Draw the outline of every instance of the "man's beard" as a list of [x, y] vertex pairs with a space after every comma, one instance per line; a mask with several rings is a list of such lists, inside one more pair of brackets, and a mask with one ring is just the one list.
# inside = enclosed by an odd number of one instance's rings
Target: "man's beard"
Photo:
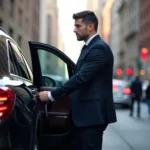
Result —
[[86, 41], [88, 38], [87, 34], [86, 36], [77, 36], [77, 40], [80, 41]]

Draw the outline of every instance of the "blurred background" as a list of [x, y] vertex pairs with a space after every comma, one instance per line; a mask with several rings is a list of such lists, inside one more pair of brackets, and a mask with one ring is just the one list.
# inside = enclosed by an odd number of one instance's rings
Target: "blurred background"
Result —
[[64, 52], [65, 52], [75, 63], [80, 52], [80, 48], [83, 43], [81, 42], [77, 42], [75, 36], [73, 32], [74, 25], [73, 24], [72, 14], [76, 12], [88, 9], [93, 10], [96, 14], [99, 20], [99, 27], [98, 31], [101, 36], [111, 47], [114, 54], [115, 59], [114, 72], [114, 77], [124, 79], [132, 79], [132, 76], [135, 75], [140, 74], [143, 79], [147, 79], [150, 73], [149, 57], [150, 39], [150, 19], [149, 15], [150, 9], [150, 0], [0, 0], [0, 24], [20, 46], [27, 58], [31, 66], [31, 64], [28, 43], [29, 40], [44, 42], [57, 47]]
[[[76, 41], [76, 37], [73, 32], [74, 26], [74, 21], [72, 18], [73, 13], [85, 10], [90, 10], [94, 11], [98, 18], [99, 22], [98, 32], [100, 35], [110, 46], [114, 55], [114, 68], [113, 77], [114, 75], [113, 84], [113, 94], [115, 103], [120, 103], [126, 106], [130, 107], [130, 92], [128, 84], [130, 85], [136, 75], [139, 75], [143, 82], [143, 100], [150, 76], [150, 15], [150, 0], [0, 0], [0, 26], [18, 43], [31, 67], [32, 66], [29, 49], [28, 41], [37, 41], [51, 45], [58, 48], [71, 58], [76, 63], [81, 48], [84, 43]], [[104, 149], [106, 150], [110, 149], [115, 150], [150, 150], [150, 116], [148, 116], [146, 103], [141, 103], [141, 118], [129, 117], [129, 110], [116, 109], [118, 121], [116, 124], [109, 127], [104, 137]], [[67, 67], [62, 61], [55, 56], [48, 53], [40, 53], [40, 61], [42, 61], [42, 71], [55, 76], [58, 81], [62, 82], [62, 77], [68, 79], [66, 76]]]
[[74, 62], [76, 62], [80, 52], [80, 49], [83, 44], [82, 42], [78, 42], [73, 32], [74, 25], [73, 24], [72, 14], [76, 12], [88, 9], [95, 12], [99, 20], [99, 27], [98, 32], [101, 36], [111, 47], [114, 54], [115, 59], [114, 70], [114, 77], [119, 79], [132, 80], [134, 74], [135, 75], [140, 74], [141, 78], [145, 80], [149, 78], [150, 72], [150, 66], [149, 64], [150, 60], [149, 56], [150, 42], [150, 19], [149, 15], [150, 11], [150, 0], [0, 0], [0, 26], [4, 28], [10, 35], [19, 45], [23, 51], [31, 66], [31, 63], [28, 45], [28, 41], [38, 41], [52, 45], [58, 48], [68, 55]]

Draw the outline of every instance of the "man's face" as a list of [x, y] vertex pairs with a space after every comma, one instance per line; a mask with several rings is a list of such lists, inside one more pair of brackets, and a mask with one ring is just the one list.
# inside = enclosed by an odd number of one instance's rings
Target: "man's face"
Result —
[[74, 25], [75, 26], [74, 31], [77, 37], [77, 40], [80, 41], [84, 40], [85, 41], [88, 39], [89, 35], [89, 29], [88, 25], [83, 22], [82, 19], [76, 19]]

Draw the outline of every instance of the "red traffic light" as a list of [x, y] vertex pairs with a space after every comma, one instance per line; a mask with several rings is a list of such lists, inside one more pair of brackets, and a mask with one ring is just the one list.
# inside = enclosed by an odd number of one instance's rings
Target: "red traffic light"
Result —
[[133, 69], [131, 68], [127, 68], [126, 71], [127, 76], [128, 75], [132, 75], [133, 73]]
[[148, 48], [144, 47], [142, 48], [141, 49], [141, 59], [142, 61], [146, 61], [148, 57]]
[[117, 76], [118, 75], [122, 75], [123, 72], [121, 68], [117, 68], [116, 71]]
[[148, 54], [148, 48], [145, 48], [145, 47], [141, 49], [141, 53], [144, 54]]

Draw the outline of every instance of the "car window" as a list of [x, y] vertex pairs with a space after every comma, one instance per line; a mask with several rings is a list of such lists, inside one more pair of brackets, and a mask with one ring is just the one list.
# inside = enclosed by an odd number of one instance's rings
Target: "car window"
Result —
[[8, 45], [9, 55], [9, 59], [10, 69], [10, 73], [14, 74], [19, 76], [19, 73], [17, 69], [17, 64], [16, 66], [15, 60], [13, 55], [14, 55], [12, 52], [10, 45]]
[[10, 72], [14, 74], [30, 80], [31, 80], [28, 70], [23, 58], [20, 50], [19, 49], [13, 42], [9, 41], [9, 50], [10, 66]]
[[67, 80], [69, 79], [68, 71], [67, 66], [67, 64], [57, 56], [54, 54], [47, 51], [44, 51], [40, 49], [38, 50], [38, 54], [40, 62], [41, 67], [41, 71], [43, 75], [48, 76], [53, 79], [55, 80], [56, 84], [56, 86], [58, 86], [62, 84]]
[[8, 63], [7, 48], [5, 42], [5, 40], [1, 38], [0, 41], [0, 78], [4, 76], [9, 73], [8, 70]]

